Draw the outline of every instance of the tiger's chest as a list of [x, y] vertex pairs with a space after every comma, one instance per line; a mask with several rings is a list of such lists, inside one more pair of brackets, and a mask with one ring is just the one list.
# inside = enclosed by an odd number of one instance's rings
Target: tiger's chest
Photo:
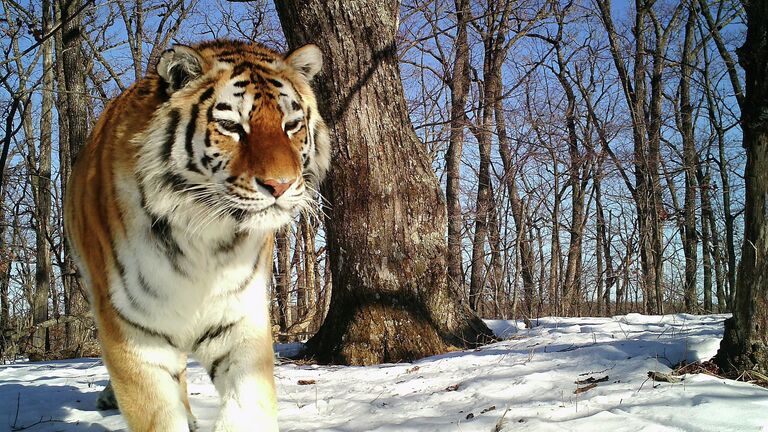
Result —
[[203, 330], [219, 323], [247, 318], [268, 326], [268, 286], [271, 275], [271, 236], [240, 232], [223, 227], [212, 227], [204, 235], [186, 232], [183, 228], [171, 225], [166, 218], [146, 216], [134, 218], [130, 236], [116, 246], [115, 252], [120, 264], [114, 276], [110, 294], [114, 305], [126, 317], [158, 332], [171, 336], [178, 347], [188, 347]]

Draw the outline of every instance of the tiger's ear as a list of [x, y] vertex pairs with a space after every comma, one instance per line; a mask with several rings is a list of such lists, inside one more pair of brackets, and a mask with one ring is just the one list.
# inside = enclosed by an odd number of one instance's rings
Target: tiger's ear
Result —
[[321, 70], [323, 64], [322, 53], [319, 48], [319, 47], [313, 44], [307, 44], [290, 53], [286, 58], [286, 62], [302, 75], [309, 81]]
[[163, 53], [157, 65], [157, 72], [162, 79], [169, 85], [168, 93], [172, 93], [182, 88], [191, 81], [203, 74], [203, 67], [205, 63], [201, 56], [192, 48], [184, 45], [175, 45]]

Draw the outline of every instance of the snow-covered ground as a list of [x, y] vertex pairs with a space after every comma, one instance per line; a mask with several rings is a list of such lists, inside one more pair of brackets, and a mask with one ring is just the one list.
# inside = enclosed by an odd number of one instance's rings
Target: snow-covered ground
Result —
[[[390, 364], [367, 367], [320, 366], [285, 363], [276, 368], [280, 406], [280, 429], [284, 431], [670, 431], [768, 431], [768, 390], [757, 386], [704, 375], [686, 375], [681, 383], [655, 383], [647, 379], [648, 371], [668, 372], [673, 364], [711, 359], [718, 347], [725, 315], [694, 316], [690, 315], [647, 316], [632, 314], [610, 318], [544, 318], [530, 331], [511, 321], [487, 321], [494, 331], [506, 340], [477, 349], [435, 356], [410, 364]], [[0, 431], [19, 429], [34, 431], [97, 431], [126, 429], [118, 411], [96, 411], [95, 398], [108, 380], [105, 368], [97, 358], [39, 363], [20, 363], [0, 367]], [[192, 405], [202, 430], [210, 430], [217, 412], [218, 397], [204, 370], [197, 363], [190, 363], [189, 379]], [[586, 386], [575, 381], [605, 379], [589, 390], [575, 395], [576, 389]]]

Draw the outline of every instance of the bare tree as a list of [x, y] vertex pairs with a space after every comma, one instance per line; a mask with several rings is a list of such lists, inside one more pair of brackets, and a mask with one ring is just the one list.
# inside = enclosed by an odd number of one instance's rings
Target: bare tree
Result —
[[[479, 311], [485, 282], [485, 247], [488, 235], [490, 208], [493, 204], [492, 198], [491, 169], [491, 151], [494, 132], [494, 119], [501, 95], [502, 83], [501, 69], [509, 51], [516, 43], [530, 32], [544, 14], [547, 8], [546, 4], [537, 9], [533, 8], [533, 14], [529, 17], [521, 6], [510, 1], [498, 2], [490, 1], [485, 4], [481, 18], [472, 20], [471, 23], [478, 33], [483, 44], [483, 53], [482, 84], [476, 112], [477, 121], [469, 126], [478, 143], [479, 153], [478, 184], [475, 205], [475, 218], [470, 269], [470, 283], [469, 292], [470, 304], [474, 311]], [[530, 297], [526, 297], [526, 313], [531, 317], [533, 285], [529, 284], [524, 287], [529, 290]]]
[[[631, 117], [634, 143], [635, 196], [640, 237], [640, 250], [644, 281], [646, 313], [663, 313], [662, 273], [663, 269], [662, 219], [665, 212], [662, 204], [660, 182], [660, 151], [663, 91], [663, 74], [667, 60], [666, 52], [670, 38], [677, 26], [677, 22], [684, 3], [680, 2], [671, 13], [666, 25], [662, 25], [653, 7], [655, 2], [646, 0], [635, 0], [633, 31], [634, 35], [633, 68], [631, 77], [625, 61], [613, 20], [609, 0], [596, 0], [600, 16], [608, 36], [612, 56]], [[653, 33], [653, 47], [647, 47], [645, 34], [648, 29]], [[651, 73], [647, 70], [649, 53], [651, 62]], [[650, 92], [645, 81], [650, 74]]]
[[[513, 158], [512, 150], [513, 146], [512, 141], [508, 133], [503, 106], [502, 89], [499, 85], [494, 96], [494, 111], [499, 152], [501, 158], [504, 171], [503, 179], [505, 184], [516, 231], [514, 244], [516, 248], [523, 288], [524, 316], [529, 319], [533, 317], [535, 282], [534, 276], [535, 266], [535, 258], [533, 252], [532, 238], [529, 234], [530, 225], [529, 225], [524, 203], [521, 197], [517, 183], [518, 176], [520, 171]], [[543, 262], [539, 264], [544, 268]], [[540, 293], [539, 300], [543, 297]]]
[[455, 0], [456, 22], [456, 38], [454, 44], [454, 61], [450, 83], [451, 97], [450, 136], [446, 157], [446, 192], [448, 227], [448, 240], [447, 257], [448, 280], [456, 291], [463, 290], [463, 275], [461, 246], [462, 238], [462, 213], [460, 199], [460, 179], [462, 151], [464, 140], [464, 130], [466, 123], [466, 112], [467, 97], [469, 90], [469, 48], [467, 38], [468, 21], [470, 17], [469, 0]]
[[685, 310], [690, 313], [696, 312], [698, 306], [697, 295], [697, 257], [698, 237], [696, 229], [696, 203], [697, 181], [696, 172], [698, 160], [695, 143], [694, 132], [694, 107], [691, 98], [691, 83], [693, 71], [695, 67], [694, 41], [696, 18], [696, 7], [692, 4], [688, 5], [688, 16], [686, 21], [682, 57], [680, 64], [681, 74], [679, 90], [680, 98], [680, 127], [683, 144], [683, 168], [685, 172], [685, 196], [683, 214], [684, 221], [682, 232], [685, 261], [685, 279], [684, 296]]
[[[52, 143], [53, 95], [50, 90], [53, 86], [54, 77], [53, 60], [53, 39], [47, 39], [42, 46], [42, 64], [43, 70], [40, 125], [39, 156], [35, 156], [35, 144], [31, 145], [29, 151], [30, 160], [29, 167], [35, 208], [34, 213], [36, 246], [35, 277], [35, 287], [33, 299], [33, 325], [39, 325], [49, 318], [49, 297], [54, 286], [52, 282], [51, 253], [49, 242], [49, 226], [51, 211], [51, 165]], [[37, 356], [50, 350], [50, 343], [48, 339], [48, 329], [38, 327], [33, 338]], [[42, 29], [44, 35], [52, 26], [53, 17], [52, 6], [48, 0], [42, 2]], [[56, 304], [54, 295], [54, 309]]]
[[[716, 165], [718, 169], [721, 186], [722, 209], [725, 229], [724, 250], [727, 262], [726, 270], [727, 282], [727, 294], [717, 301], [722, 311], [726, 311], [732, 299], [731, 296], [735, 288], [736, 277], [735, 217], [732, 211], [731, 191], [732, 187], [729, 171], [731, 167], [726, 151], [726, 127], [723, 122], [722, 115], [716, 100], [716, 94], [712, 79], [713, 69], [707, 46], [702, 46], [703, 68], [702, 74], [703, 90], [706, 102], [706, 110], [710, 128], [717, 144], [717, 154]], [[717, 231], [713, 220], [711, 230], [713, 238], [717, 239]], [[741, 88], [737, 79], [736, 86]], [[705, 32], [701, 28], [700, 33]], [[716, 256], [719, 262], [720, 257]]]
[[[82, 67], [87, 63], [82, 46], [83, 30], [81, 13], [84, 1], [80, 0], [69, 0], [59, 3], [61, 8], [59, 14], [63, 23], [60, 50], [56, 57], [62, 65], [63, 82], [59, 82], [60, 99], [58, 109], [60, 119], [66, 118], [65, 156], [69, 159], [60, 158], [62, 192], [60, 196], [64, 196], [72, 164], [87, 140], [90, 123], [91, 100], [86, 88], [86, 68]], [[71, 276], [76, 274], [68, 248], [64, 248], [65, 275], [70, 278], [65, 285], [65, 314], [72, 316], [85, 314], [88, 309], [87, 301], [80, 280]], [[86, 327], [91, 327], [90, 322], [83, 325], [75, 325], [67, 324], [67, 338], [71, 349], [79, 352], [81, 341]]]
[[[609, 237], [602, 196], [602, 174], [597, 174], [594, 178], [596, 224], [596, 239], [597, 273], [598, 282], [597, 291], [597, 309], [598, 315], [605, 314], [610, 316], [611, 310], [611, 290], [615, 285], [617, 280], [611, 250], [611, 242]], [[603, 169], [603, 161], [601, 157], [597, 163], [596, 172], [600, 173]], [[618, 292], [615, 297], [618, 299]]]
[[714, 312], [712, 298], [713, 276], [713, 267], [716, 273], [715, 282], [717, 286], [718, 300], [718, 310], [724, 311], [725, 302], [722, 279], [721, 280], [720, 252], [717, 231], [714, 226], [714, 220], [709, 192], [711, 185], [709, 167], [703, 168], [703, 162], [698, 160], [696, 170], [697, 182], [700, 188], [701, 220], [701, 242], [703, 275], [704, 307], [705, 312]]
[[[197, 4], [197, 0], [176, 0], [164, 2], [159, 2], [140, 0], [116, 0], [125, 28], [131, 55], [133, 60], [134, 76], [135, 81], [142, 78], [157, 62], [161, 54], [168, 46], [172, 38], [176, 36], [182, 23]], [[146, 28], [145, 24], [148, 16], [154, 15], [158, 17], [153, 30]], [[145, 41], [149, 41], [149, 53], [145, 56]]]
[[579, 314], [578, 304], [580, 297], [580, 280], [582, 269], [582, 245], [586, 224], [585, 196], [587, 184], [592, 168], [591, 152], [581, 150], [579, 142], [588, 142], [587, 136], [580, 140], [577, 131], [578, 103], [570, 76], [569, 66], [569, 60], [575, 53], [565, 56], [563, 42], [564, 22], [573, 3], [569, 3], [561, 9], [556, 6], [557, 34], [553, 37], [541, 37], [553, 46], [556, 59], [557, 70], [553, 67], [548, 68], [556, 77], [565, 94], [566, 104], [564, 112], [564, 118], [566, 127], [569, 164], [568, 182], [571, 192], [571, 222], [569, 232], [569, 242], [561, 302], [563, 312], [568, 315]]

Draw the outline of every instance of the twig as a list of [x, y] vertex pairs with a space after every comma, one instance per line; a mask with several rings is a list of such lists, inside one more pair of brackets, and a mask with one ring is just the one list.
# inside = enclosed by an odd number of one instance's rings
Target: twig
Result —
[[610, 367], [599, 371], [595, 371], [585, 372], [578, 375], [579, 376], [584, 376], [597, 374], [606, 372], [613, 369], [615, 366], [615, 364]]
[[605, 382], [609, 380], [609, 376], [606, 375], [605, 377], [599, 378], [590, 377], [586, 379], [582, 380], [578, 380], [574, 383], [578, 385], [589, 384], [595, 384], [601, 382]]
[[493, 432], [501, 432], [501, 431], [503, 427], [504, 421], [506, 414], [510, 411], [511, 407], [508, 407], [496, 423], [492, 431]]
[[36, 39], [36, 42], [19, 54], [18, 56], [0, 61], [0, 65], [4, 65], [23, 57], [42, 45], [45, 41], [54, 35], [62, 26], [75, 18], [87, 8], [85, 7], [91, 6], [94, 1], [92, 0], [88, 0], [81, 5], [74, 13], [66, 17], [67, 19], [56, 23], [47, 33]]
[[51, 423], [66, 423], [66, 421], [52, 418], [45, 419], [41, 417], [37, 422], [30, 424], [26, 426], [21, 426], [17, 427], [14, 425], [10, 430], [14, 432], [30, 429], [35, 426], [42, 424]]
[[26, 430], [38, 425], [48, 423], [65, 423], [65, 421], [51, 418], [45, 419], [42, 416], [38, 421], [28, 425], [24, 426], [18, 426], [18, 419], [20, 407], [20, 392], [17, 392], [17, 401], [13, 424], [10, 426], [10, 430], [14, 432]]
[[574, 390], [574, 394], [578, 394], [583, 393], [597, 387], [597, 383], [592, 383], [583, 387], [577, 387], [575, 391]]
[[647, 372], [647, 376], [654, 381], [660, 382], [677, 383], [683, 381], [683, 379], [670, 374], [660, 372], [652, 371]]

